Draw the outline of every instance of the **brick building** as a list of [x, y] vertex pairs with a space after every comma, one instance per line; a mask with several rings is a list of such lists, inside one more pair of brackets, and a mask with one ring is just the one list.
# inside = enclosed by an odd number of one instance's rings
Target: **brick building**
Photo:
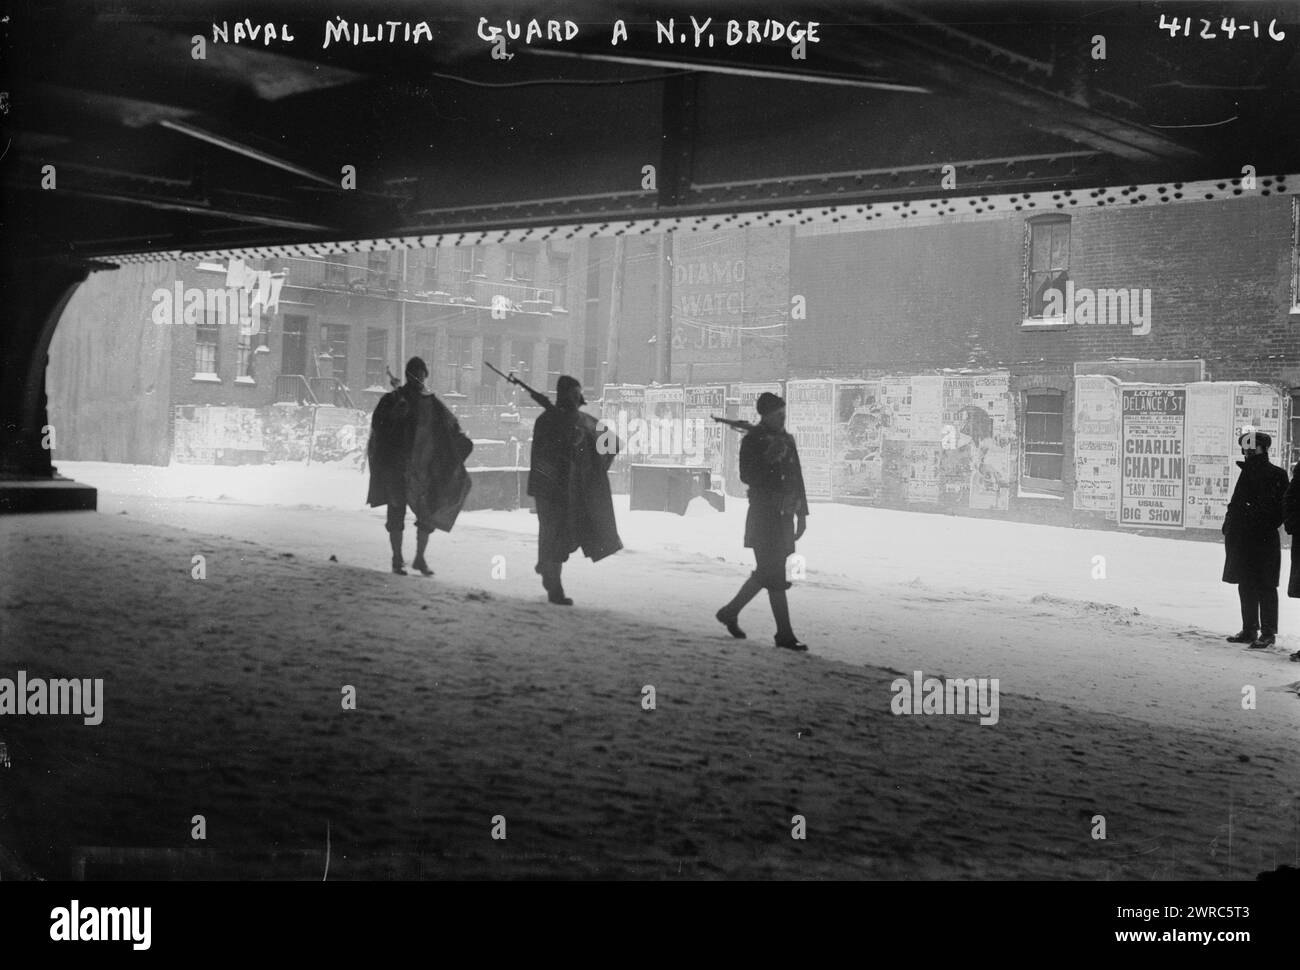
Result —
[[[51, 346], [50, 400], [60, 434], [60, 458], [167, 463], [175, 442], [177, 409], [224, 408], [222, 421], [239, 411], [281, 405], [336, 408], [368, 414], [389, 385], [387, 371], [401, 376], [405, 359], [420, 354], [430, 367], [433, 388], [472, 422], [475, 408], [493, 410], [518, 398], [513, 389], [483, 368], [484, 359], [539, 388], [550, 388], [561, 373], [576, 373], [583, 367], [585, 347], [603, 344], [602, 305], [587, 292], [600, 286], [598, 275], [587, 273], [588, 241], [345, 253], [318, 259], [288, 258], [248, 261], [237, 281], [230, 261], [141, 264], [92, 275], [68, 305]], [[242, 298], [243, 311], [209, 303], [185, 317], [180, 297], [193, 291], [208, 295], [222, 289]], [[247, 312], [259, 275], [276, 279], [273, 304], [254, 315]], [[177, 325], [163, 325], [174, 304]]]
[[1076, 427], [1085, 405], [1075, 399], [1079, 375], [1108, 375], [1127, 385], [1188, 386], [1206, 382], [1259, 382], [1282, 396], [1274, 459], [1290, 468], [1292, 435], [1284, 420], [1300, 390], [1300, 307], [1297, 303], [1297, 201], [1277, 192], [1232, 190], [1232, 182], [1198, 197], [1203, 186], [1135, 186], [1072, 200], [1065, 194], [1051, 204], [948, 215], [908, 205], [864, 225], [862, 220], [822, 221], [795, 229], [790, 291], [807, 299], [807, 320], [791, 322], [788, 344], [791, 377], [880, 378], [884, 376], [1005, 373], [1009, 396], [1008, 427], [1016, 429], [1010, 464], [1009, 514], [1047, 521], [1079, 521]]

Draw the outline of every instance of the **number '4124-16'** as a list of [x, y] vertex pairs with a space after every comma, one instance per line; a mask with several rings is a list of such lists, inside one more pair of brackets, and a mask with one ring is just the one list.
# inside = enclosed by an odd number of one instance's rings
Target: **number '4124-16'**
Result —
[[[1157, 28], [1170, 31], [1170, 37], [1178, 37], [1180, 29], [1184, 37], [1193, 37], [1193, 23], [1199, 23], [1201, 28], [1198, 37], [1202, 39], [1213, 39], [1221, 35], [1231, 39], [1239, 32], [1245, 37], [1259, 38], [1260, 34], [1258, 21], [1244, 22], [1238, 27], [1235, 18], [1222, 18], [1217, 29], [1222, 33], [1215, 33], [1212, 19], [1186, 17], [1181, 19], [1175, 18], [1171, 19], [1161, 13]], [[1275, 41], [1285, 40], [1286, 32], [1277, 28], [1275, 18], [1268, 23], [1267, 35]]]

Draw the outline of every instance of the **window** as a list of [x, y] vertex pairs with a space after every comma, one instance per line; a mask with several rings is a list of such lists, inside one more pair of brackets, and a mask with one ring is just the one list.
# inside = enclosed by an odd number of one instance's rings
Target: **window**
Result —
[[511, 355], [510, 366], [524, 382], [534, 386], [532, 377], [533, 373], [533, 359], [535, 348], [535, 341], [511, 340]]
[[465, 278], [484, 275], [484, 252], [480, 246], [458, 248], [458, 269]]
[[[1290, 440], [1291, 448], [1290, 460], [1286, 463], [1288, 467], [1293, 467], [1296, 462], [1300, 460], [1300, 389], [1292, 389], [1291, 396]], [[1280, 442], [1277, 446], [1280, 452]]]
[[550, 285], [552, 289], [552, 301], [554, 306], [562, 309], [568, 307], [569, 257], [552, 257], [550, 265]]
[[385, 284], [389, 274], [390, 256], [388, 252], [372, 252], [367, 255], [367, 285], [374, 287], [381, 287]]
[[322, 344], [324, 352], [332, 358], [333, 377], [337, 378], [346, 386], [348, 381], [348, 355], [349, 327], [345, 325], [329, 324], [322, 326]]
[[553, 341], [548, 344], [548, 387], [553, 387], [558, 377], [566, 373], [567, 365], [567, 343], [558, 341]]
[[1068, 275], [1070, 240], [1070, 221], [1068, 216], [1048, 216], [1026, 222], [1027, 246], [1026, 278], [1027, 282], [1026, 319], [1042, 319], [1048, 316], [1047, 292], [1056, 289], [1060, 294], [1057, 305], [1062, 309]]
[[236, 380], [253, 377], [252, 364], [255, 335], [252, 331], [241, 327], [237, 343], [238, 357], [238, 373]]
[[509, 250], [507, 256], [508, 278], [516, 281], [531, 282], [534, 278], [535, 258], [533, 253], [521, 250]]
[[367, 388], [378, 388], [383, 389], [387, 387], [387, 369], [388, 365], [387, 352], [387, 345], [388, 335], [387, 330], [372, 328], [367, 330], [366, 375], [365, 383]]
[[213, 315], [205, 315], [205, 322], [196, 326], [195, 349], [195, 364], [194, 369], [196, 374], [217, 376], [217, 354], [220, 330]]
[[480, 247], [467, 247], [457, 249], [457, 268], [455, 280], [456, 284], [455, 295], [463, 298], [475, 296], [472, 279], [484, 276], [484, 256]]
[[1063, 432], [1063, 414], [1064, 396], [1060, 391], [1045, 390], [1026, 392], [1023, 475], [1027, 478], [1039, 480], [1045, 483], [1061, 483], [1064, 449]]
[[[238, 358], [236, 380], [242, 383], [254, 383], [253, 356], [255, 350], [266, 343], [267, 334], [261, 329], [265, 318], [255, 310], [252, 315], [240, 321], [237, 342], [237, 354]], [[270, 325], [269, 320], [265, 320], [268, 326]]]
[[1291, 313], [1300, 313], [1300, 198], [1292, 198], [1292, 220], [1293, 236], [1291, 257], [1292, 261]]
[[487, 362], [498, 368], [502, 368], [501, 354], [502, 346], [502, 342], [499, 336], [483, 337], [483, 359]]
[[422, 270], [418, 272], [415, 289], [427, 292], [432, 292], [437, 290], [438, 249], [434, 248], [422, 251], [416, 265], [422, 265]]
[[[505, 391], [509, 386], [484, 369], [483, 378], [479, 385], [478, 404], [498, 404], [505, 403], [506, 396]], [[500, 336], [484, 336], [482, 348], [482, 359], [500, 369], [507, 369], [501, 360], [502, 340]]]
[[449, 370], [448, 389], [459, 393], [467, 393], [474, 373], [473, 354], [473, 337], [469, 335], [459, 335], [453, 334], [448, 336], [447, 347], [447, 366]]
[[325, 273], [325, 283], [347, 284], [347, 271], [348, 265], [345, 261], [346, 257], [340, 255], [326, 256]]

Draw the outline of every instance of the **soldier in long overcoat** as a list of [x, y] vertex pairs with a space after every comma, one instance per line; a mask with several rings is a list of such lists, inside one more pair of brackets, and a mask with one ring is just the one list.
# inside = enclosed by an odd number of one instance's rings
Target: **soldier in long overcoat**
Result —
[[805, 532], [808, 507], [801, 467], [793, 436], [785, 431], [785, 401], [776, 395], [766, 391], [757, 400], [756, 407], [761, 419], [742, 439], [739, 463], [740, 478], [748, 487], [749, 508], [746, 519], [745, 546], [753, 550], [757, 566], [733, 599], [714, 615], [735, 638], [746, 638], [737, 624], [740, 611], [765, 587], [777, 628], [775, 640], [778, 647], [800, 651], [808, 649], [793, 632], [786, 593], [792, 584], [786, 580], [786, 561], [795, 551], [795, 543]]
[[545, 409], [534, 424], [527, 492], [534, 500], [539, 522], [537, 571], [541, 576], [550, 603], [572, 606], [572, 599], [565, 594], [561, 580], [562, 565], [578, 548], [595, 563], [624, 548], [618, 534], [607, 472], [620, 448], [617, 437], [599, 425], [595, 418], [579, 409], [585, 403], [578, 380], [565, 374], [557, 380], [554, 404], [540, 392], [533, 395]]
[[368, 452], [370, 479], [367, 501], [371, 507], [387, 505], [386, 528], [390, 536], [393, 573], [406, 575], [402, 549], [405, 516], [408, 504], [416, 517], [417, 545], [412, 567], [426, 576], [433, 574], [424, 556], [432, 530], [451, 531], [472, 485], [464, 463], [474, 446], [448, 408], [426, 386], [429, 370], [421, 358], [413, 356], [406, 366], [406, 383], [382, 397], [374, 410]]

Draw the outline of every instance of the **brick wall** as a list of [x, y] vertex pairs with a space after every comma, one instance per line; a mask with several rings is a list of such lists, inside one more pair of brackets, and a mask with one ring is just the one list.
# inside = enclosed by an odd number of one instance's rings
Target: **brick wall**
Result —
[[793, 322], [789, 344], [792, 376], [856, 376], [872, 368], [914, 370], [938, 367], [1012, 367], [1122, 357], [1150, 359], [1205, 358], [1211, 379], [1293, 382], [1300, 378], [1300, 315], [1289, 314], [1292, 236], [1291, 199], [1275, 196], [1143, 208], [1093, 208], [1071, 211], [1069, 274], [1077, 287], [1151, 289], [1152, 317], [1150, 334], [1140, 337], [1121, 327], [1079, 325], [1037, 330], [1021, 327], [1024, 309], [1025, 215], [1020, 213], [994, 220], [796, 237], [793, 244], [791, 290], [808, 298], [808, 318], [802, 327]]

